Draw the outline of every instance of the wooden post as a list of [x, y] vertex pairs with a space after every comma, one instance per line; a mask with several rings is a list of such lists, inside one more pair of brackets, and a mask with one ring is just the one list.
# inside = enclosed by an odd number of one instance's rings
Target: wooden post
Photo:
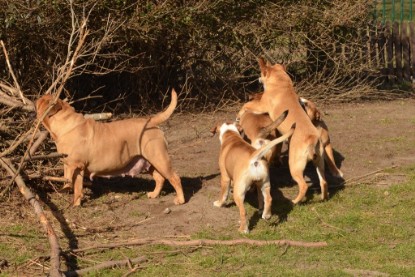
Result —
[[372, 25], [369, 25], [368, 33], [369, 39], [369, 53], [368, 58], [369, 66], [372, 68], [376, 68], [379, 66], [376, 51], [376, 36], [377, 36], [376, 32], [377, 26], [374, 24], [370, 24]]
[[402, 82], [402, 45], [400, 31], [400, 26], [398, 22], [394, 22], [393, 24], [392, 35], [395, 52], [394, 54], [395, 58], [395, 71], [396, 81], [398, 82]]
[[411, 74], [414, 78], [415, 74], [415, 23], [411, 21], [409, 24], [410, 28], [410, 48], [411, 66]]
[[410, 71], [410, 49], [408, 31], [408, 23], [406, 22], [402, 22], [401, 27], [401, 35], [402, 47], [403, 67], [403, 80], [406, 81], [410, 81], [411, 72]]
[[392, 33], [390, 21], [385, 22], [385, 33], [386, 43], [385, 47], [386, 51], [386, 58], [385, 56], [386, 64], [387, 67], [385, 71], [388, 81], [391, 81], [391, 77], [394, 73], [393, 62], [393, 46]]
[[381, 71], [382, 76], [383, 75], [386, 75], [385, 69], [386, 67], [385, 47], [386, 42], [386, 38], [385, 34], [386, 30], [384, 25], [382, 23], [378, 23], [377, 28], [377, 34], [378, 38], [377, 41], [378, 59], [378, 65]]

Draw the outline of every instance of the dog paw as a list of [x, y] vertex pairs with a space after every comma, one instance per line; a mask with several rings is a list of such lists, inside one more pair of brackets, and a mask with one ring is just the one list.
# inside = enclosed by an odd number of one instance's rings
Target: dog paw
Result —
[[321, 200], [324, 201], [328, 200], [329, 196], [328, 194], [321, 194]]
[[60, 190], [60, 192], [68, 192], [73, 189], [73, 188], [72, 184], [66, 183]]
[[239, 228], [239, 232], [242, 234], [249, 234], [249, 229], [247, 228], [241, 228], [243, 229]]
[[79, 207], [81, 204], [81, 200], [79, 199], [75, 201], [74, 200], [73, 207]]
[[268, 214], [262, 214], [262, 218], [266, 220], [269, 220], [271, 218], [271, 214], [270, 213]]
[[342, 171], [338, 170], [338, 173], [334, 175], [335, 177], [339, 178], [343, 178], [344, 175]]
[[152, 192], [148, 192], [147, 195], [148, 198], [153, 199], [158, 197], [159, 195], [159, 194]]
[[222, 207], [222, 203], [218, 200], [216, 201], [214, 201], [213, 204], [215, 207]]
[[175, 205], [180, 205], [185, 203], [185, 201], [183, 197], [175, 197], [174, 202]]

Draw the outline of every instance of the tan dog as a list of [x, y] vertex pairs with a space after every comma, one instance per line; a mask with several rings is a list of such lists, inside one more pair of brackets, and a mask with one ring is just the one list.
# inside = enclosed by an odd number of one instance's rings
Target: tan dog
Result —
[[[276, 127], [282, 122], [282, 119], [279, 123], [277, 119], [274, 123], [271, 119], [268, 114], [257, 114], [252, 112], [246, 111], [239, 119], [239, 125], [243, 131], [245, 140], [247, 140], [254, 148], [259, 149], [263, 144], [275, 139], [280, 135], [277, 135]], [[282, 143], [278, 144], [267, 153], [265, 157], [269, 164], [270, 164], [278, 159], [278, 161], [281, 151]]]
[[214, 206], [221, 207], [227, 199], [230, 188], [230, 183], [233, 182], [233, 196], [240, 213], [240, 224], [239, 231], [245, 233], [249, 233], [244, 204], [245, 194], [253, 184], [257, 186], [259, 209], [263, 209], [262, 218], [267, 219], [271, 218], [271, 203], [269, 171], [267, 162], [263, 157], [272, 147], [288, 138], [294, 132], [294, 127], [283, 136], [270, 142], [259, 149], [256, 149], [243, 140], [235, 124], [230, 124], [225, 123], [216, 126], [211, 130], [214, 134], [218, 132], [221, 145], [219, 164], [221, 175], [221, 187], [219, 200], [214, 202]]
[[285, 134], [289, 131], [291, 124], [296, 123], [296, 129], [290, 140], [289, 151], [289, 167], [292, 178], [296, 181], [299, 186], [299, 192], [297, 196], [293, 201], [295, 204], [303, 200], [307, 191], [308, 186], [304, 179], [303, 173], [306, 166], [307, 162], [311, 160], [317, 168], [317, 172], [320, 182], [321, 192], [322, 199], [328, 199], [328, 193], [327, 184], [324, 174], [324, 152], [323, 145], [320, 140], [320, 133], [312, 123], [310, 119], [304, 111], [299, 102], [299, 98], [294, 89], [292, 81], [286, 72], [284, 66], [278, 64], [270, 65], [260, 58], [259, 63], [261, 71], [261, 80], [264, 86], [264, 92], [262, 96], [259, 100], [254, 99], [244, 105], [238, 115], [239, 118], [248, 110], [254, 111], [260, 113], [268, 113], [273, 120], [285, 110], [290, 110], [286, 119], [277, 129], [281, 134]]
[[322, 118], [321, 112], [317, 108], [314, 102], [311, 101], [304, 98], [300, 98], [300, 102], [301, 102], [307, 114], [310, 118], [315, 127], [320, 131], [320, 138], [324, 148], [325, 152], [325, 160], [329, 168], [331, 174], [336, 177], [343, 177], [343, 173], [336, 165], [334, 157], [333, 150], [330, 139], [327, 125]]
[[57, 147], [58, 152], [68, 156], [64, 159], [64, 175], [74, 187], [74, 196], [73, 205], [78, 206], [82, 202], [83, 176], [91, 178], [95, 176], [108, 177], [129, 175], [130, 176], [137, 176], [142, 170], [151, 173], [156, 183], [154, 191], [147, 194], [149, 198], [158, 197], [166, 178], [171, 183], [176, 191], [175, 204], [181, 204], [185, 202], [180, 178], [172, 168], [171, 161], [167, 151], [166, 141], [163, 132], [156, 126], [169, 119], [177, 104], [177, 94], [173, 89], [171, 103], [167, 109], [149, 118], [134, 118], [105, 123], [96, 122], [92, 119], [85, 119], [83, 115], [75, 112], [74, 108], [67, 103], [58, 99], [54, 104], [52, 95], [45, 95], [36, 101], [37, 116], [40, 120], [45, 112], [47, 113], [42, 122], [45, 127], [50, 133]]
[[[343, 177], [343, 173], [336, 165], [327, 126], [322, 117], [321, 113], [318, 109], [315, 103], [304, 98], [300, 97], [299, 101], [314, 125], [320, 132], [320, 138], [325, 151], [325, 160], [332, 175], [336, 177]], [[272, 122], [272, 121], [268, 114], [257, 114], [249, 111], [242, 114], [240, 120], [240, 124], [247, 137], [252, 141], [252, 138], [258, 140], [260, 135], [260, 131]], [[280, 157], [281, 148], [282, 144], [280, 144], [275, 147], [275, 151], [271, 151], [273, 156], [269, 158], [275, 161], [275, 157]], [[259, 101], [264, 93], [257, 93], [250, 96], [250, 100], [255, 100]], [[270, 132], [268, 139], [272, 139], [279, 136], [273, 132]]]

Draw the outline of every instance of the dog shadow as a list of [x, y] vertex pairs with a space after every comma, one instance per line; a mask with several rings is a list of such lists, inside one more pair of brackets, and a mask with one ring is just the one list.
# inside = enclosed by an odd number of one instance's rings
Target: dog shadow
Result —
[[[293, 180], [289, 171], [288, 162], [288, 157], [285, 152], [285, 155], [282, 155], [281, 163], [276, 166], [270, 166], [271, 195], [272, 197], [272, 216], [277, 215], [278, 220], [271, 220], [271, 225], [276, 226], [286, 221], [290, 212], [291, 212], [294, 207], [292, 201], [284, 196], [280, 189], [286, 187], [293, 188], [297, 187], [297, 183]], [[307, 205], [316, 195], [316, 193], [321, 193], [318, 176], [314, 165], [310, 161], [307, 166], [304, 172], [305, 176], [309, 179], [311, 184], [307, 192], [305, 201], [300, 204]], [[326, 169], [326, 179], [329, 185], [329, 198], [333, 197], [338, 192], [344, 189], [344, 179], [332, 176]], [[254, 207], [258, 208], [258, 202], [256, 190], [253, 192], [249, 192], [246, 194], [245, 201]], [[262, 211], [257, 210], [249, 220], [249, 229], [252, 230], [262, 218]], [[345, 158], [342, 154], [335, 150], [334, 151], [334, 155], [337, 167], [341, 170], [341, 165]]]
[[[272, 187], [287, 188], [293, 188], [298, 187], [296, 183], [292, 178], [289, 169], [287, 152], [282, 154], [282, 163], [277, 166], [270, 166], [270, 176]], [[321, 192], [318, 175], [315, 167], [312, 162], [309, 162], [306, 167], [304, 171], [304, 175], [307, 183], [309, 184], [309, 188], [306, 195], [306, 199], [302, 203], [303, 205], [307, 203], [314, 198], [315, 194]], [[333, 197], [337, 193], [343, 189], [344, 189], [344, 178], [334, 176], [329, 172], [327, 164], [325, 166], [325, 175], [328, 185], [329, 194], [329, 198]], [[345, 158], [341, 153], [333, 149], [334, 156], [337, 167], [340, 169], [343, 162]]]
[[[306, 199], [304, 203], [306, 203], [310, 200], [314, 198], [316, 193], [321, 193], [321, 188], [320, 188], [318, 175], [315, 167], [312, 163], [308, 163], [305, 172], [305, 176], [309, 178], [310, 185], [306, 195]], [[328, 183], [329, 199], [345, 188], [344, 184], [345, 180], [343, 177], [337, 177], [330, 174], [326, 163], [325, 170], [325, 175], [327, 183]], [[333, 149], [333, 152], [335, 160], [336, 165], [341, 171], [341, 165], [345, 158], [341, 153]]]
[[[89, 196], [89, 200], [97, 199], [109, 193], [125, 193], [129, 194], [134, 193], [143, 193], [152, 192], [155, 187], [155, 181], [149, 178], [131, 177], [115, 177], [110, 179], [102, 178], [96, 178], [89, 187], [91, 191]], [[202, 188], [202, 184], [204, 180], [209, 180], [216, 177], [219, 174], [213, 174], [208, 176], [188, 177], [181, 177], [181, 181], [186, 203]], [[173, 187], [168, 180], [166, 180], [160, 195], [167, 195], [176, 193]]]
[[[272, 217], [270, 221], [270, 225], [277, 226], [287, 220], [289, 214], [293, 208], [293, 205], [290, 199], [286, 198], [280, 190], [276, 187], [271, 185], [271, 190], [272, 204], [271, 209]], [[245, 198], [245, 202], [249, 203], [252, 206], [258, 209], [259, 204], [256, 189], [255, 187], [252, 191], [247, 192]], [[250, 230], [254, 229], [255, 227], [262, 218], [262, 211], [258, 210], [250, 217], [248, 226]], [[274, 217], [277, 216], [277, 219]]]
[[[48, 195], [51, 191], [48, 191], [44, 189], [37, 190], [37, 194], [42, 202], [48, 207], [52, 214], [55, 219], [59, 222], [60, 228], [65, 236], [68, 240], [69, 249], [78, 249], [78, 240], [75, 234], [72, 230], [67, 221], [64, 215], [60, 212], [62, 208], [57, 206], [56, 204], [51, 201]], [[61, 254], [65, 259], [66, 267], [74, 270], [79, 269], [78, 260], [76, 256], [61, 250]]]

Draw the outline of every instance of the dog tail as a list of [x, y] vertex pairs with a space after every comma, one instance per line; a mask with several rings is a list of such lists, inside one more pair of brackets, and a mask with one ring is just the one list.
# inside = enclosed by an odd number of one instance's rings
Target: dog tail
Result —
[[173, 113], [177, 105], [177, 94], [173, 88], [172, 91], [172, 96], [171, 101], [167, 109], [151, 117], [147, 125], [148, 127], [156, 126], [166, 121]]
[[271, 148], [289, 138], [293, 133], [297, 124], [294, 123], [291, 128], [287, 133], [280, 137], [271, 141], [267, 144], [263, 146], [259, 149], [255, 151], [252, 155], [250, 160], [251, 162], [255, 162], [261, 159]]
[[269, 125], [261, 129], [259, 133], [259, 137], [261, 138], [265, 138], [273, 131], [284, 121], [288, 114], [288, 110], [286, 110], [273, 122]]

